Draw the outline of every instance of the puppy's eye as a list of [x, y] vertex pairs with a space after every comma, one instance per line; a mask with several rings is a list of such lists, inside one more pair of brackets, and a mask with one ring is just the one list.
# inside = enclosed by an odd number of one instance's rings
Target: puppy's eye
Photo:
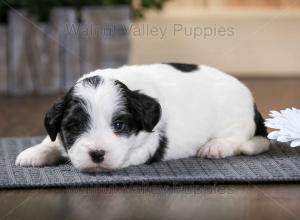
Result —
[[113, 128], [115, 133], [120, 133], [126, 131], [127, 125], [122, 121], [118, 120], [113, 123]]

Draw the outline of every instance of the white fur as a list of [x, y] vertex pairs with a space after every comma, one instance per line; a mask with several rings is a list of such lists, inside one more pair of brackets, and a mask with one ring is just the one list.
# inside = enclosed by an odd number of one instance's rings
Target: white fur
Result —
[[20, 153], [17, 157], [16, 160], [16, 165], [19, 166], [31, 166], [36, 167], [48, 165], [52, 165], [58, 163], [63, 157], [67, 157], [67, 156], [58, 138], [55, 142], [52, 142], [48, 136], [39, 144], [32, 147], [28, 148]]
[[[189, 73], [183, 73], [169, 65], [161, 64], [152, 64], [154, 65], [126, 66], [116, 69], [97, 70], [80, 78], [75, 88], [77, 95], [88, 101], [87, 110], [92, 119], [92, 129], [80, 137], [67, 154], [76, 168], [83, 170], [98, 170], [99, 166], [94, 164], [88, 156], [88, 151], [92, 149], [105, 149], [108, 153], [100, 167], [112, 169], [145, 163], [149, 156], [154, 154], [159, 141], [159, 131], [164, 129], [168, 139], [168, 145], [164, 156], [164, 160], [183, 158], [197, 155], [202, 157], [215, 158], [221, 158], [242, 153], [250, 155], [260, 153], [267, 150], [270, 142], [264, 137], [253, 137], [256, 128], [254, 120], [254, 102], [251, 92], [237, 79], [214, 68], [203, 65], [199, 65], [199, 70]], [[118, 137], [113, 133], [109, 121], [116, 110], [122, 106], [122, 100], [115, 86], [110, 79], [117, 79], [126, 84], [130, 90], [139, 90], [143, 93], [158, 100], [162, 109], [162, 117], [152, 133], [140, 132], [137, 136], [125, 137]], [[61, 148], [60, 144], [54, 144], [47, 138], [44, 142], [26, 150], [17, 157], [16, 164], [22, 166], [42, 166], [56, 163], [58, 158], [52, 149]], [[83, 78], [99, 75], [106, 80], [99, 88], [87, 88], [79, 84]]]

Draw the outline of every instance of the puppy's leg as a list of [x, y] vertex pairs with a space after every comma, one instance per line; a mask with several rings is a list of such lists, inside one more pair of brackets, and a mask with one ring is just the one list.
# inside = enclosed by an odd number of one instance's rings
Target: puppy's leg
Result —
[[268, 150], [269, 150], [270, 145], [270, 141], [265, 137], [259, 136], [254, 136], [253, 138], [241, 144], [239, 149], [240, 153], [247, 155], [254, 155], [262, 153]]
[[17, 157], [15, 164], [18, 166], [31, 166], [35, 167], [39, 166], [54, 165], [61, 161], [65, 156], [66, 158], [66, 154], [60, 142], [57, 137], [56, 142], [52, 142], [49, 137], [48, 135], [41, 143], [32, 147], [28, 148], [20, 153]]
[[203, 146], [199, 149], [197, 155], [201, 157], [211, 158], [215, 158], [217, 159], [240, 154], [253, 155], [261, 153], [267, 151], [269, 148], [270, 144], [268, 139], [263, 137], [258, 136], [250, 139], [251, 140], [242, 141], [236, 138], [216, 138], [209, 141]]

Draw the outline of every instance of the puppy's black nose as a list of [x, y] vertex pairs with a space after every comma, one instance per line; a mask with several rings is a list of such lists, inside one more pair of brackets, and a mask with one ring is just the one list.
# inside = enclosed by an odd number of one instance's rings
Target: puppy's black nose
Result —
[[105, 151], [103, 150], [93, 150], [95, 151], [90, 151], [89, 154], [93, 162], [98, 163], [102, 162], [104, 159]]

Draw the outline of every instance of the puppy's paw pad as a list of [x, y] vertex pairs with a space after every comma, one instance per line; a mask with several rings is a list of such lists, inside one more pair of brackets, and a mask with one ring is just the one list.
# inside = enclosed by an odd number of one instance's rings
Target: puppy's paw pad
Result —
[[45, 160], [45, 155], [38, 149], [35, 148], [37, 147], [32, 147], [23, 151], [17, 156], [15, 164], [18, 166], [29, 166], [36, 167], [43, 166], [47, 165], [47, 160]]
[[234, 146], [231, 145], [228, 141], [221, 139], [216, 139], [208, 142], [203, 146], [200, 148], [197, 154], [200, 157], [204, 158], [219, 159], [234, 155]]

